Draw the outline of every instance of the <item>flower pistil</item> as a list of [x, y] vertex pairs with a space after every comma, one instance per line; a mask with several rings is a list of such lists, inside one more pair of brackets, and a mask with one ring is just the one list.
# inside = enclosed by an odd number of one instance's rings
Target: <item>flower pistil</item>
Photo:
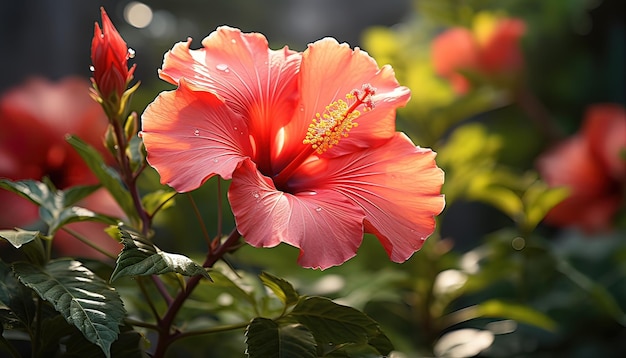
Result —
[[375, 88], [368, 84], [364, 84], [362, 90], [354, 90], [346, 95], [346, 101], [340, 99], [326, 106], [323, 114], [317, 113], [309, 127], [306, 135], [303, 144], [310, 144], [318, 154], [322, 154], [335, 145], [343, 138], [347, 137], [350, 130], [359, 125], [354, 120], [362, 114], [357, 108], [362, 104], [364, 112], [370, 110], [374, 107], [370, 96], [375, 95]]

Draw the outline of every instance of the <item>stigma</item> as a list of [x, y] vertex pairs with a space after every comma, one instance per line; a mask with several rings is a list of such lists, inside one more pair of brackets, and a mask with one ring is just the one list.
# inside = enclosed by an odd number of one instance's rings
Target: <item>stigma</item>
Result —
[[333, 102], [326, 106], [324, 112], [316, 114], [308, 128], [303, 144], [311, 145], [318, 154], [322, 154], [337, 144], [343, 138], [348, 137], [350, 130], [359, 125], [355, 120], [361, 115], [361, 111], [366, 112], [374, 108], [371, 97], [375, 94], [376, 89], [369, 84], [364, 84], [360, 90], [356, 89], [346, 95], [345, 100], [341, 99]]

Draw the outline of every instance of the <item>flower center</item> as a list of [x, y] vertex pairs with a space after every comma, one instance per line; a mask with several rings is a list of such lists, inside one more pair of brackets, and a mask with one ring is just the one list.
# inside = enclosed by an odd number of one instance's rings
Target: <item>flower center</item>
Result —
[[363, 111], [370, 111], [373, 107], [371, 96], [375, 94], [375, 90], [370, 84], [364, 84], [361, 90], [354, 90], [345, 96], [346, 100], [340, 99], [331, 103], [325, 107], [325, 111], [321, 114], [317, 113], [310, 124], [306, 135], [303, 144], [310, 144], [318, 154], [322, 154], [335, 145], [343, 138], [347, 137], [350, 130], [359, 125], [354, 120], [360, 116], [361, 112], [357, 109], [359, 105], [364, 105]]
[[335, 145], [339, 143], [342, 138], [347, 137], [350, 130], [358, 125], [354, 120], [362, 114], [357, 108], [362, 105], [362, 111], [366, 112], [373, 109], [372, 95], [374, 95], [376, 90], [369, 84], [364, 84], [361, 90], [356, 89], [346, 95], [345, 100], [341, 99], [333, 102], [325, 107], [325, 111], [321, 114], [317, 113], [308, 128], [303, 144], [310, 145], [300, 152], [289, 164], [273, 177], [274, 183], [279, 190], [286, 190], [289, 179], [296, 169], [310, 157], [313, 153], [322, 154]]

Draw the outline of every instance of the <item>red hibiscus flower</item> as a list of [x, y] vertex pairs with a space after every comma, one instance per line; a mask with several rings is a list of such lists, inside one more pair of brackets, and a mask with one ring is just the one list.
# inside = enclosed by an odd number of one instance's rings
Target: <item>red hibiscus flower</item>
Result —
[[365, 231], [376, 235], [393, 261], [402, 262], [411, 256], [434, 230], [434, 217], [443, 210], [444, 200], [440, 193], [444, 175], [434, 162], [435, 152], [415, 146], [404, 134], [395, 132], [395, 110], [409, 101], [410, 93], [406, 87], [399, 86], [389, 65], [379, 68], [368, 54], [328, 38], [312, 43], [302, 54], [288, 49], [270, 50], [266, 39], [261, 34], [247, 33], [228, 27], [221, 27], [202, 41], [203, 48], [190, 51], [190, 41], [176, 44], [166, 56], [160, 74], [162, 78], [179, 86], [177, 90], [161, 93], [142, 115], [143, 138], [148, 154], [148, 161], [159, 173], [162, 181], [182, 192], [195, 189], [214, 174], [232, 180], [229, 198], [239, 231], [252, 246], [271, 247], [283, 242], [300, 248], [299, 263], [303, 266], [323, 269], [341, 264], [355, 255]]
[[102, 104], [109, 118], [118, 118], [124, 111], [127, 99], [130, 93], [125, 95], [126, 90], [132, 79], [135, 68], [134, 64], [129, 70], [127, 62], [133, 52], [129, 48], [110, 20], [103, 7], [101, 8], [102, 24], [102, 30], [97, 22], [94, 24], [94, 36], [92, 40], [91, 53], [93, 76], [92, 81], [96, 92], [95, 99]]
[[471, 87], [470, 83], [464, 74], [471, 73], [496, 80], [501, 80], [513, 77], [524, 67], [523, 56], [518, 42], [525, 32], [525, 23], [517, 19], [496, 19], [488, 15], [484, 14], [477, 17], [474, 31], [459, 27], [450, 29], [440, 34], [433, 40], [432, 49], [432, 57], [436, 73], [447, 78], [458, 93], [466, 93]]
[[626, 151], [626, 110], [619, 105], [605, 104], [590, 107], [583, 123], [582, 132], [561, 143], [540, 157], [538, 161], [538, 168], [546, 182], [553, 187], [566, 186], [571, 190], [570, 196], [552, 209], [545, 218], [546, 223], [559, 227], [576, 226], [588, 232], [608, 230], [611, 226], [614, 215], [623, 203], [626, 178], [626, 161], [623, 156]]
[[[33, 79], [3, 94], [0, 101], [0, 177], [15, 180], [31, 179], [40, 180], [45, 176], [49, 177], [58, 189], [62, 189], [75, 185], [85, 185], [96, 184], [97, 180], [79, 155], [65, 140], [66, 134], [76, 134], [87, 142], [105, 152], [102, 143], [102, 138], [107, 125], [107, 120], [99, 105], [92, 100], [89, 95], [87, 82], [78, 78], [67, 78], [57, 83], [53, 83], [42, 79]], [[34, 204], [8, 191], [0, 190], [0, 227], [8, 229], [15, 227], [26, 227], [38, 219], [38, 209]], [[113, 199], [104, 192], [97, 192], [80, 204], [98, 212], [111, 215], [120, 215], [121, 211], [114, 203]], [[94, 250], [59, 232], [54, 241], [55, 247], [64, 254], [79, 254], [83, 256], [100, 256]], [[118, 249], [118, 245], [103, 233], [103, 225], [95, 223], [74, 223], [70, 227], [90, 237], [111, 249]]]

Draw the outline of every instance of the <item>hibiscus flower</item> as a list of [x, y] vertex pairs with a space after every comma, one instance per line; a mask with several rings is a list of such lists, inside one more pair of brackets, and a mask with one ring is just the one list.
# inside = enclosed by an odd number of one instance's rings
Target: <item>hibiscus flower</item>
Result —
[[471, 87], [471, 83], [465, 75], [470, 74], [494, 81], [507, 83], [514, 81], [524, 67], [524, 60], [519, 41], [525, 32], [525, 24], [522, 20], [511, 18], [498, 18], [488, 13], [480, 13], [475, 17], [472, 29], [461, 27], [454, 27], [443, 32], [434, 39], [432, 45], [432, 58], [436, 73], [448, 79], [457, 93], [463, 94], [469, 91]]
[[626, 151], [626, 111], [622, 106], [614, 104], [596, 104], [588, 108], [581, 132], [555, 146], [538, 158], [537, 166], [545, 181], [552, 187], [566, 187], [570, 189], [570, 196], [553, 208], [545, 218], [546, 223], [560, 227], [578, 227], [589, 233], [608, 230], [612, 227], [615, 215], [624, 203], [626, 185], [626, 161], [623, 156]]
[[299, 262], [302, 266], [322, 269], [341, 264], [355, 255], [365, 232], [375, 234], [393, 261], [402, 262], [408, 259], [435, 229], [435, 216], [442, 211], [445, 202], [440, 192], [444, 173], [436, 166], [434, 151], [415, 146], [408, 137], [395, 131], [395, 111], [409, 101], [410, 91], [397, 83], [393, 70], [388, 65], [380, 68], [368, 54], [328, 37], [313, 43], [302, 53], [287, 49], [270, 50], [265, 36], [223, 26], [202, 41], [203, 48], [190, 50], [191, 40], [177, 44], [166, 54], [160, 77], [179, 87], [175, 90], [161, 93], [142, 115], [142, 136], [147, 150], [149, 163], [160, 173], [161, 181], [181, 192], [193, 190], [215, 174], [232, 181], [228, 195], [239, 231], [248, 243], [257, 247], [273, 247], [283, 242], [300, 248]]

